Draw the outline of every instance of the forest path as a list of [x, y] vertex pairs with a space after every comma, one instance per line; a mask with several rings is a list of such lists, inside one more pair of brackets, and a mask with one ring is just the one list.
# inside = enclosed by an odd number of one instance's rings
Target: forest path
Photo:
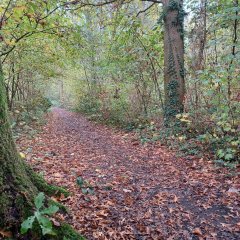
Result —
[[[18, 141], [21, 151], [25, 152], [28, 160], [36, 170], [43, 173], [48, 182], [65, 187], [72, 193], [71, 197], [58, 199], [68, 206], [72, 215], [68, 221], [88, 239], [160, 239], [240, 239], [239, 196], [239, 178], [227, 178], [225, 169], [216, 169], [212, 163], [192, 158], [184, 159], [177, 157], [169, 150], [158, 143], [142, 145], [137, 143], [133, 133], [128, 133], [88, 121], [84, 116], [55, 107], [48, 118], [48, 123], [43, 127], [43, 131], [32, 138], [24, 136]], [[77, 184], [77, 176], [89, 182], [93, 188], [94, 194], [83, 194], [81, 189]]]

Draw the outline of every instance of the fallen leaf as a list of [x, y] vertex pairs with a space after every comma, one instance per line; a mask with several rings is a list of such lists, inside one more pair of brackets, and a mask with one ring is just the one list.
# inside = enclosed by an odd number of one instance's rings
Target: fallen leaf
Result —
[[232, 187], [232, 189], [231, 187], [228, 191], [228, 193], [240, 193], [240, 189], [237, 189]]
[[178, 198], [175, 194], [174, 196], [174, 200], [173, 200], [176, 204], [178, 202]]
[[19, 154], [22, 159], [25, 159], [26, 157], [26, 155], [22, 152], [19, 153]]
[[0, 234], [2, 237], [6, 237], [11, 238], [12, 237], [12, 233], [10, 231], [0, 230]]
[[132, 191], [127, 189], [123, 189], [123, 192], [128, 193], [132, 192]]
[[196, 228], [191, 232], [194, 234], [200, 236], [202, 236], [202, 233], [200, 228]]

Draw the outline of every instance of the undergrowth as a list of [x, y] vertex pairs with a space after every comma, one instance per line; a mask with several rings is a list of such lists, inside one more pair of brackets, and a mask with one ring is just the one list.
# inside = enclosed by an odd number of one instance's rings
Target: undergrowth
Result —
[[33, 137], [37, 132], [37, 126], [41, 126], [45, 124], [46, 122], [45, 114], [49, 111], [49, 109], [52, 105], [49, 99], [48, 99], [44, 97], [40, 96], [33, 99], [26, 103], [18, 102], [16, 102], [13, 109], [11, 110], [10, 115], [10, 119], [11, 125], [13, 132], [15, 138], [18, 138], [23, 132], [27, 132], [30, 137]]
[[176, 115], [176, 122], [171, 126], [167, 128], [163, 126], [158, 128], [153, 121], [150, 124], [140, 125], [135, 129], [139, 134], [142, 143], [158, 141], [166, 145], [170, 148], [180, 150], [180, 155], [183, 156], [190, 155], [200, 157], [206, 157], [214, 161], [219, 165], [234, 168], [240, 164], [240, 139], [238, 125], [230, 122], [228, 117], [224, 114], [220, 115], [221, 116], [214, 115], [207, 121], [201, 122], [189, 113], [185, 113]]
[[131, 108], [127, 104], [120, 101], [112, 103], [108, 102], [108, 108], [104, 108], [102, 102], [96, 99], [85, 99], [77, 110], [87, 115], [90, 120], [96, 121], [119, 127], [127, 131], [136, 131], [142, 144], [149, 142], [159, 141], [163, 144], [167, 145], [170, 149], [175, 149], [179, 150], [178, 156], [191, 156], [204, 157], [212, 160], [219, 165], [234, 168], [240, 163], [240, 149], [239, 122], [237, 115], [239, 117], [238, 107], [235, 105], [235, 111], [229, 115], [229, 110], [226, 106], [220, 109], [208, 109], [206, 112], [202, 109], [191, 111], [187, 113], [179, 114], [176, 115], [176, 120], [167, 126], [160, 119], [161, 111], [152, 108], [148, 115], [136, 112], [135, 116], [127, 116], [125, 109]]

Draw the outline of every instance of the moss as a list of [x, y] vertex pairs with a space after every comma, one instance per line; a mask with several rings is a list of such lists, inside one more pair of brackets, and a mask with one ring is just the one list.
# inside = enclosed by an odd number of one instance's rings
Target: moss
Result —
[[17, 195], [15, 203], [17, 207], [18, 205], [18, 208], [23, 210], [22, 213], [22, 214], [21, 218], [24, 219], [31, 215], [33, 212], [33, 202], [28, 199], [26, 199], [26, 197], [22, 195]]
[[35, 221], [33, 225], [33, 228], [28, 234], [24, 235], [24, 238], [19, 238], [22, 239], [41, 240], [86, 240], [86, 238], [84, 237], [75, 230], [68, 224], [64, 223], [59, 227], [57, 227], [53, 229], [56, 235], [53, 236], [49, 235], [42, 236], [41, 232], [41, 228], [39, 226], [36, 221]]
[[30, 179], [25, 170], [24, 164], [19, 158], [15, 144], [12, 135], [8, 117], [7, 102], [6, 93], [4, 83], [2, 68], [0, 62], [0, 167], [0, 206], [1, 204], [0, 213], [0, 228], [5, 228], [12, 229], [13, 231], [17, 229], [22, 219], [30, 213], [32, 208], [32, 204], [34, 197], [37, 192], [37, 188], [33, 185]]
[[[1, 192], [0, 199], [0, 205], [1, 207], [0, 212], [0, 216], [3, 216], [5, 212], [4, 211], [5, 208], [6, 210], [9, 203], [9, 200], [6, 194], [2, 193]], [[0, 229], [1, 227], [2, 229], [5, 224], [5, 220], [1, 218], [0, 219]]]
[[11, 198], [9, 193], [8, 192], [1, 194], [0, 200], [2, 202], [0, 203], [1, 207], [0, 213], [2, 217], [1, 219], [0, 217], [0, 229], [3, 229], [8, 230], [14, 234], [18, 233], [21, 222], [29, 216], [33, 214], [33, 205], [31, 201], [27, 199], [25, 195], [23, 194], [17, 194], [14, 199], [12, 196]]
[[[86, 240], [86, 238], [84, 237], [76, 231], [68, 224], [65, 223], [60, 226], [61, 227], [54, 228], [54, 231], [56, 235], [53, 236], [49, 235], [42, 236], [41, 229], [37, 221], [34, 221], [32, 230], [30, 231], [26, 234], [22, 235], [18, 235], [17, 238], [13, 238], [15, 239], [24, 240], [28, 239], [35, 240]], [[10, 240], [10, 238], [7, 239]]]
[[62, 240], [64, 239], [69, 240], [86, 240], [86, 238], [85, 238], [73, 229], [70, 225], [66, 224], [62, 224], [62, 226], [58, 228], [55, 232], [57, 233], [57, 235], [55, 239]]
[[[69, 192], [60, 187], [50, 185], [40, 176], [36, 173], [24, 162], [20, 159], [13, 139], [8, 118], [6, 96], [5, 86], [4, 85], [3, 74], [0, 61], [0, 167], [0, 225], [0, 229], [2, 229], [11, 231], [13, 235], [13, 239], [30, 239], [34, 240], [43, 239], [57, 239], [79, 240], [84, 239], [81, 235], [72, 229], [69, 225], [65, 224], [55, 230], [57, 231], [57, 237], [42, 237], [41, 232], [37, 223], [28, 235], [20, 236], [19, 231], [22, 221], [33, 214], [34, 210], [34, 198], [40, 190], [48, 195], [48, 196], [64, 194], [64, 196], [68, 196]], [[62, 210], [66, 211], [66, 207], [60, 206]]]
[[31, 179], [31, 180], [35, 186], [36, 186], [38, 190], [43, 192], [49, 196], [55, 196], [59, 195], [64, 194], [65, 197], [69, 196], [70, 194], [68, 191], [61, 187], [51, 185], [46, 182], [43, 177], [36, 173], [27, 165], [26, 166], [26, 170], [28, 173]]
[[2, 120], [6, 119], [7, 111], [6, 112], [7, 101], [5, 88], [4, 83], [3, 76], [3, 72], [1, 62], [0, 65], [0, 124], [5, 124], [5, 121]]
[[48, 204], [49, 206], [54, 205], [58, 207], [60, 211], [62, 211], [64, 213], [69, 213], [69, 209], [63, 205], [57, 202], [52, 200], [51, 198], [48, 202]]

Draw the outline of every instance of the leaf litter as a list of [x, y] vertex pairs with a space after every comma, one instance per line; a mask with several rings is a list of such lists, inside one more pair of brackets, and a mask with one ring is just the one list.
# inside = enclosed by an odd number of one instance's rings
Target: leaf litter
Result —
[[[63, 203], [70, 209], [70, 218], [64, 219], [88, 239], [142, 239], [146, 240], [175, 239], [240, 239], [240, 197], [239, 193], [240, 185], [238, 174], [230, 176], [226, 168], [218, 168], [210, 161], [195, 158], [187, 159], [176, 157], [175, 153], [158, 143], [136, 144], [136, 136], [132, 133], [128, 133], [99, 124], [88, 121], [84, 116], [55, 107], [48, 117], [48, 122], [34, 138], [23, 133], [17, 143], [21, 153], [25, 155], [27, 160], [37, 172], [41, 173], [48, 182], [56, 185], [65, 187], [71, 192], [71, 196], [67, 198], [63, 196], [52, 199]], [[2, 236], [9, 234], [1, 232]]]

